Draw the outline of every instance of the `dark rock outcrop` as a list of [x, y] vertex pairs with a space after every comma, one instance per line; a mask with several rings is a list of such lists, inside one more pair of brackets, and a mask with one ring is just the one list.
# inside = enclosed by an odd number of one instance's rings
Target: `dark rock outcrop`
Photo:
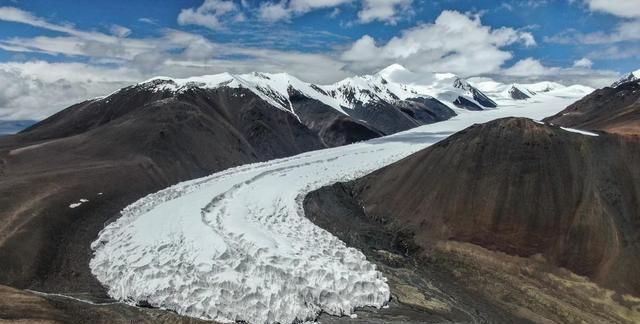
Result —
[[473, 111], [480, 111], [484, 109], [475, 103], [463, 97], [459, 97], [452, 103], [455, 105], [459, 108], [465, 109]]
[[497, 107], [497, 104], [480, 90], [476, 88], [471, 85], [466, 81], [459, 78], [457, 78], [454, 82], [453, 86], [457, 88], [462, 89], [471, 93], [474, 100], [484, 107], [493, 108]]
[[512, 86], [508, 91], [509, 94], [512, 99], [517, 100], [523, 100], [530, 99], [530, 96], [525, 93], [516, 87], [514, 86]]

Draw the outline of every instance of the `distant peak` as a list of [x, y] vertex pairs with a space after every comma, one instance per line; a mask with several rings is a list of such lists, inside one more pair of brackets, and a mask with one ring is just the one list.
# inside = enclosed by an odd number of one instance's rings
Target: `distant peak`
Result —
[[383, 76], [383, 77], [386, 76], [390, 75], [392, 73], [399, 71], [409, 71], [405, 67], [397, 63], [394, 63], [379, 71], [377, 74]]
[[640, 80], [640, 70], [632, 72], [631, 72], [626, 75], [611, 85], [612, 88], [615, 88], [623, 84]]
[[456, 77], [453, 84], [454, 87], [462, 89], [467, 90], [471, 87], [469, 83], [465, 80], [461, 78], [457, 77]]

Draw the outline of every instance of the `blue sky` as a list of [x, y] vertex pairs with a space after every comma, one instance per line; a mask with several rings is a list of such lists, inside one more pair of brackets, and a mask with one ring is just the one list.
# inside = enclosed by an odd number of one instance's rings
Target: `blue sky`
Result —
[[504, 82], [545, 80], [603, 86], [626, 72], [640, 69], [640, 0], [613, 1], [605, 0], [546, 0], [488, 1], [451, 0], [430, 1], [416, 0], [201, 0], [169, 1], [136, 0], [88, 1], [0, 0], [0, 119], [40, 119], [65, 106], [88, 97], [105, 94], [120, 87], [156, 75], [185, 76], [215, 73], [225, 71], [239, 73], [257, 70], [271, 72], [288, 72], [308, 81], [329, 83], [353, 74], [372, 73], [392, 63], [399, 63], [416, 72], [451, 72], [464, 76], [487, 76]]

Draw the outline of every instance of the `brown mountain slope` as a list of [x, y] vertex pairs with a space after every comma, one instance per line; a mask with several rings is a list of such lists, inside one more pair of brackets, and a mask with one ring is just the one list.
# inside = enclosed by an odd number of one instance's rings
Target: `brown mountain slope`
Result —
[[[291, 114], [274, 108], [247, 90], [223, 88], [204, 91], [196, 89], [178, 95], [132, 88], [100, 101], [90, 101], [67, 109], [17, 135], [0, 138], [0, 252], [0, 284], [49, 291], [103, 291], [90, 273], [88, 263], [91, 253], [89, 246], [103, 226], [124, 207], [143, 196], [180, 181], [203, 176], [232, 166], [286, 156], [325, 147], [318, 135], [304, 126]], [[81, 199], [89, 200], [76, 208], [70, 208]]]
[[598, 130], [627, 135], [640, 135], [640, 82], [627, 82], [615, 88], [608, 87], [597, 90], [571, 105], [556, 115], [546, 118], [545, 121], [564, 126], [583, 129]]
[[[640, 319], [631, 309], [640, 306], [640, 300], [623, 294], [640, 295], [640, 280], [637, 275], [640, 259], [640, 167], [640, 139], [609, 135], [593, 136], [582, 135], [524, 119], [508, 118], [470, 127], [429, 148], [353, 182], [321, 189], [308, 196], [305, 205], [308, 217], [350, 244], [372, 252], [368, 256], [375, 259], [375, 250], [388, 249], [413, 258], [426, 269], [444, 269], [454, 277], [457, 284], [473, 289], [485, 299], [506, 308], [509, 313], [537, 322], [612, 322], [629, 323]], [[382, 234], [371, 235], [366, 226], [350, 227], [343, 211], [350, 203], [363, 213], [359, 217]], [[579, 279], [561, 268], [591, 279]], [[596, 302], [604, 296], [610, 296], [610, 301]], [[605, 292], [603, 286], [616, 292]]]

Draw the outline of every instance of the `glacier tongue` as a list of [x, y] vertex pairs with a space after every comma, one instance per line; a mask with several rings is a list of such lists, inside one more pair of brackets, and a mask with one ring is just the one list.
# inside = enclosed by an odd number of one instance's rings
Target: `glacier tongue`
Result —
[[462, 111], [452, 119], [383, 138], [336, 148], [311, 152], [287, 158], [233, 168], [207, 177], [181, 183], [141, 199], [123, 210], [120, 218], [105, 227], [92, 245], [94, 256], [89, 264], [93, 273], [108, 289], [109, 296], [132, 303], [145, 301], [154, 306], [171, 309], [183, 315], [223, 321], [243, 320], [252, 323], [289, 323], [314, 319], [322, 311], [336, 315], [348, 315], [361, 306], [383, 307], [390, 298], [390, 291], [385, 279], [361, 252], [347, 246], [331, 234], [317, 227], [304, 216], [302, 201], [308, 192], [325, 185], [355, 179], [409, 155], [475, 123], [510, 116], [523, 116], [539, 119], [559, 111], [582, 95], [569, 91], [556, 94], [541, 94], [536, 102], [507, 105], [492, 110], [477, 112]]

